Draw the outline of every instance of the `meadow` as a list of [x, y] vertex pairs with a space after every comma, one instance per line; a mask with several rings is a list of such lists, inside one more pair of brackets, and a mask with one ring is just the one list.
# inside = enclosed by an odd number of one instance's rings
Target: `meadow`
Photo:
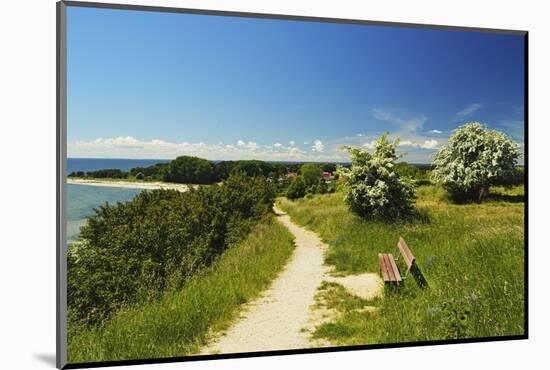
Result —
[[[399, 289], [386, 288], [384, 298], [367, 301], [351, 295], [333, 284], [324, 284], [320, 291], [328, 308], [336, 308], [338, 314], [332, 320], [317, 327], [312, 336], [327, 339], [336, 345], [375, 344], [524, 335], [524, 260], [524, 185], [509, 188], [493, 187], [487, 201], [483, 203], [453, 204], [440, 186], [418, 186], [416, 205], [422, 216], [414, 221], [405, 221], [394, 223], [364, 220], [352, 214], [343, 201], [343, 193], [308, 196], [304, 199], [293, 201], [278, 197], [277, 204], [289, 214], [294, 222], [315, 232], [330, 246], [324, 263], [334, 267], [335, 274], [345, 275], [379, 271], [378, 253], [390, 253], [400, 256], [396, 244], [400, 236], [406, 240], [415, 256], [418, 266], [429, 284], [429, 288], [421, 288], [410, 275]], [[361, 310], [367, 306], [376, 306], [376, 311]], [[398, 261], [398, 265], [403, 272], [402, 261]]]

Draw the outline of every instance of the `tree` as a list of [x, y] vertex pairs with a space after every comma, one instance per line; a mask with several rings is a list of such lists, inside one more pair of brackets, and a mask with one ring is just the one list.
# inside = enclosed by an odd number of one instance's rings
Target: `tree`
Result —
[[215, 164], [214, 175], [216, 179], [216, 181], [222, 181], [228, 178], [232, 172], [233, 168], [235, 162], [231, 161], [221, 161]]
[[292, 181], [288, 187], [286, 195], [288, 199], [294, 200], [300, 198], [304, 197], [306, 192], [306, 185], [302, 176], [297, 176], [296, 178], [292, 180]]
[[402, 176], [406, 176], [414, 179], [419, 174], [419, 170], [416, 166], [409, 164], [406, 162], [401, 162], [397, 163], [395, 168], [398, 173]]
[[214, 166], [212, 162], [202, 158], [187, 156], [181, 156], [170, 162], [170, 163], [164, 177], [165, 181], [181, 183], [200, 184], [210, 184], [214, 182]]
[[511, 140], [508, 136], [501, 132], [494, 130], [490, 130], [483, 124], [476, 122], [470, 122], [454, 130], [447, 144], [436, 153], [434, 157], [435, 168], [432, 173], [432, 179], [443, 186], [455, 199], [476, 199], [480, 202], [488, 195], [489, 187], [500, 182], [505, 182], [514, 175], [515, 164], [520, 155], [519, 145]]
[[322, 180], [322, 172], [321, 168], [318, 164], [312, 163], [305, 163], [300, 168], [300, 172], [307, 187], [312, 186], [318, 183], [321, 178]]
[[352, 164], [350, 168], [339, 167], [338, 172], [346, 179], [345, 188], [345, 201], [353, 212], [362, 217], [394, 220], [409, 217], [414, 211], [414, 201], [415, 197], [413, 185], [408, 178], [402, 178], [395, 169], [396, 161], [399, 157], [395, 151], [399, 138], [390, 143], [387, 139], [388, 133], [378, 139], [375, 143], [374, 153], [370, 154], [367, 150], [351, 147], [345, 147], [350, 155]]
[[273, 172], [275, 169], [275, 165], [264, 161], [256, 160], [240, 160], [235, 162], [233, 169], [233, 172], [243, 172], [249, 176], [261, 176], [268, 177], [270, 172]]
[[142, 172], [138, 172], [135, 176], [136, 179], [139, 180], [143, 180], [145, 177], [143, 173]]

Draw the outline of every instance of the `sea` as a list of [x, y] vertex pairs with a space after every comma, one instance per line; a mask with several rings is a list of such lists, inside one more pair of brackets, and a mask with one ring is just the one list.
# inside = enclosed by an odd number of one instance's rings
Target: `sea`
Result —
[[[67, 243], [70, 244], [79, 239], [80, 229], [86, 222], [89, 217], [95, 214], [94, 210], [105, 203], [114, 204], [118, 202], [125, 202], [130, 200], [143, 190], [111, 187], [100, 187], [96, 186], [67, 184]], [[68, 158], [67, 163], [67, 174], [78, 171], [93, 171], [101, 169], [118, 169], [127, 171], [135, 167], [144, 167], [159, 163], [166, 163], [170, 160], [146, 159], [104, 159], [82, 158]]]

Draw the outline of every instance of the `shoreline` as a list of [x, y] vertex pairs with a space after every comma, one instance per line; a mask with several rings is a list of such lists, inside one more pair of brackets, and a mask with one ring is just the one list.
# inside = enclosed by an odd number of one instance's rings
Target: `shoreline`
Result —
[[185, 184], [172, 183], [158, 182], [160, 181], [152, 182], [143, 182], [119, 181], [95, 179], [67, 178], [67, 184], [106, 187], [129, 189], [133, 189], [154, 190], [158, 189], [169, 190], [175, 190], [184, 192], [189, 190], [189, 185]]

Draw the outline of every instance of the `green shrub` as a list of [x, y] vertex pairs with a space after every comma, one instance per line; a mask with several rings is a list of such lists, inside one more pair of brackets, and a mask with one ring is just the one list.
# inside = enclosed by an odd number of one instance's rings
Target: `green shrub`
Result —
[[324, 180], [320, 180], [318, 185], [317, 192], [320, 194], [324, 194], [328, 192], [328, 186]]
[[395, 169], [397, 157], [395, 150], [399, 139], [391, 143], [387, 141], [388, 133], [376, 140], [374, 154], [359, 148], [346, 147], [351, 157], [352, 164], [350, 169], [339, 167], [339, 173], [346, 178], [345, 201], [353, 212], [360, 216], [367, 218], [377, 218], [394, 220], [410, 216], [414, 212], [413, 204], [415, 197], [413, 185], [408, 178], [402, 178]]
[[130, 175], [135, 176], [139, 173], [143, 173], [145, 177], [153, 177], [159, 179], [163, 178], [169, 166], [169, 163], [157, 163], [146, 167], [135, 167], [130, 170]]
[[302, 177], [301, 176], [297, 176], [294, 180], [293, 179], [287, 189], [286, 195], [288, 199], [294, 200], [297, 199], [302, 198], [305, 196], [306, 192], [306, 185]]
[[306, 186], [313, 186], [317, 184], [322, 177], [322, 170], [319, 164], [311, 163], [305, 163], [300, 168], [300, 172], [305, 182]]
[[163, 176], [165, 181], [180, 183], [201, 184], [211, 184], [215, 182], [214, 171], [214, 164], [208, 160], [196, 157], [184, 156], [180, 156], [171, 162]]
[[95, 178], [126, 178], [128, 175], [128, 173], [123, 171], [119, 169], [103, 169], [99, 170], [87, 172], [85, 176]]
[[274, 216], [268, 215], [259, 222], [244, 240], [231, 246], [211, 265], [189, 279], [181, 290], [167, 290], [159, 299], [138, 304], [120, 311], [116, 315], [99, 326], [80, 326], [70, 323], [67, 344], [67, 356], [70, 363], [124, 360], [140, 358], [163, 358], [196, 354], [209, 338], [209, 334], [225, 329], [237, 318], [244, 302], [248, 302], [261, 294], [278, 274], [288, 260], [294, 249], [293, 236]]
[[156, 296], [169, 287], [179, 288], [198, 271], [207, 266], [232, 243], [242, 239], [262, 216], [269, 212], [274, 201], [275, 191], [272, 185], [260, 177], [252, 178], [236, 173], [220, 186], [203, 187], [183, 193], [169, 190], [143, 191], [130, 202], [101, 206], [81, 230], [81, 241], [70, 246], [68, 252], [68, 305], [70, 319], [92, 325], [100, 323], [124, 306]]
[[142, 172], [138, 172], [135, 176], [136, 179], [139, 180], [143, 180], [145, 177], [143, 173]]

